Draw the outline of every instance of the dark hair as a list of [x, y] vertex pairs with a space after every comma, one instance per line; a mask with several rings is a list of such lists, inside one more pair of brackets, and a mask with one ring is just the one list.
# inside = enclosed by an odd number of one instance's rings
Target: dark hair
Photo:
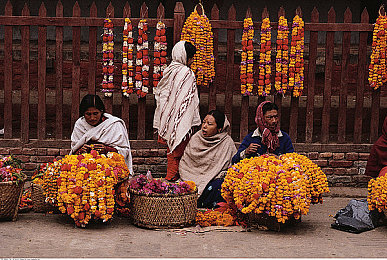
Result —
[[191, 43], [187, 41], [186, 41], [184, 45], [187, 56], [187, 62], [188, 60], [188, 59], [193, 58], [196, 52], [196, 47]]
[[265, 103], [262, 107], [262, 112], [264, 116], [267, 111], [276, 110], [278, 111], [278, 107], [275, 103], [269, 102], [267, 103]]
[[212, 110], [208, 112], [207, 115], [212, 115], [215, 119], [215, 123], [216, 121], [217, 127], [218, 129], [222, 129], [224, 126], [225, 118], [225, 114], [217, 110]]
[[88, 95], [84, 96], [80, 104], [79, 111], [80, 117], [84, 115], [87, 109], [91, 107], [94, 107], [101, 111], [103, 114], [105, 111], [105, 107], [102, 100], [101, 99], [98, 95], [86, 94]]

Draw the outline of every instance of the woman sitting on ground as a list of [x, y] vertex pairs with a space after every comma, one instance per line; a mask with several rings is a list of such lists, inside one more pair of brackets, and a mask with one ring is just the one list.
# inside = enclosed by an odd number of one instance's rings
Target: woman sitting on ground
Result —
[[124, 156], [126, 165], [127, 165], [130, 172], [133, 175], [131, 150], [127, 130], [124, 121], [105, 112], [105, 107], [101, 99], [98, 95], [87, 94], [82, 100], [79, 108], [80, 118], [75, 123], [71, 138], [71, 150], [70, 154], [77, 154], [88, 153], [93, 149], [101, 153], [105, 154], [109, 152], [117, 152]]
[[198, 204], [198, 208], [214, 208], [218, 202], [224, 201], [221, 195], [221, 186], [228, 169], [231, 165], [231, 160], [236, 151], [234, 142], [227, 132], [230, 126], [230, 124], [225, 116], [221, 111], [213, 110], [208, 113], [204, 119], [200, 130], [193, 135], [185, 149], [179, 165], [180, 177], [183, 181], [194, 181], [197, 185], [199, 197]]
[[386, 174], [387, 170], [387, 116], [384, 121], [382, 130], [382, 134], [374, 144], [371, 149], [370, 153], [366, 167], [365, 174], [374, 178], [378, 177], [383, 176]]

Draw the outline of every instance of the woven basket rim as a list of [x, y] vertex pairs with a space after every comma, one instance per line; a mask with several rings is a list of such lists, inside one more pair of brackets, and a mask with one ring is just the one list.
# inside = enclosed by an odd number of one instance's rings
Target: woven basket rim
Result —
[[129, 188], [128, 189], [129, 193], [131, 193], [139, 196], [152, 197], [162, 197], [166, 198], [175, 197], [180, 197], [184, 196], [197, 194], [197, 189], [194, 190], [196, 191], [183, 193], [177, 194], [168, 194], [150, 193], [152, 194], [141, 193], [133, 189]]
[[25, 177], [21, 180], [15, 181], [10, 181], [0, 182], [0, 185], [5, 185], [16, 184], [17, 182], [20, 183], [24, 183], [26, 181], [27, 177]]

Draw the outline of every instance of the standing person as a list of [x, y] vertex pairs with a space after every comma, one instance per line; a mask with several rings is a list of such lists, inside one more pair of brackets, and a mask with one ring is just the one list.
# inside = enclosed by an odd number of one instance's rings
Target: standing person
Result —
[[255, 120], [257, 127], [255, 131], [248, 134], [243, 140], [236, 153], [233, 158], [233, 163], [236, 163], [243, 159], [261, 155], [267, 153], [272, 153], [278, 155], [294, 152], [294, 149], [290, 138], [288, 134], [280, 130], [279, 125], [278, 106], [270, 101], [265, 101], [260, 104], [257, 109]]
[[387, 118], [386, 116], [383, 124], [382, 133], [382, 134], [378, 139], [373, 145], [370, 152], [366, 167], [365, 174], [374, 178], [385, 175], [387, 171]]
[[130, 174], [133, 175], [132, 158], [128, 135], [124, 121], [117, 117], [111, 115], [105, 112], [105, 107], [101, 99], [98, 95], [87, 94], [82, 100], [79, 108], [80, 118], [75, 123], [71, 138], [71, 150], [70, 154], [77, 154], [86, 153], [93, 149], [97, 150], [99, 153], [116, 152], [124, 156], [125, 162], [128, 167]]
[[166, 180], [171, 181], [175, 181], [179, 178], [178, 167], [180, 159], [188, 142], [194, 126], [199, 126], [201, 123], [199, 112], [199, 99], [195, 76], [193, 72], [189, 67], [192, 63], [196, 50], [195, 46], [188, 42], [184, 41], [180, 41], [173, 47], [172, 54], [172, 63], [163, 71], [163, 76], [158, 85], [154, 90], [156, 102], [156, 108], [154, 116], [153, 126], [158, 132], [159, 142], [167, 145], [167, 171]]

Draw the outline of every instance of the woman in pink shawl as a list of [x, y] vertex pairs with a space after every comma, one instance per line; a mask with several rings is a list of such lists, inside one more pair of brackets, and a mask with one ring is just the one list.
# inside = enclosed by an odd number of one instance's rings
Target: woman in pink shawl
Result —
[[365, 174], [374, 178], [385, 175], [387, 171], [387, 116], [384, 121], [383, 127], [382, 130], [382, 134], [372, 147], [370, 153], [366, 168]]

